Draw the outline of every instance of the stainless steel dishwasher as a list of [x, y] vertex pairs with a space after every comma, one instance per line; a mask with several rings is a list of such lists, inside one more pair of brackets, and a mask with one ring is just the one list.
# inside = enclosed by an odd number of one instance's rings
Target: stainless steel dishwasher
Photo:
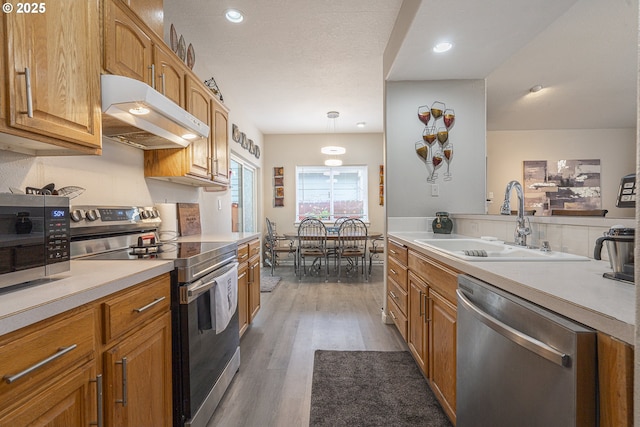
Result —
[[595, 331], [474, 278], [462, 275], [458, 278], [457, 327], [457, 391], [456, 410], [458, 427], [569, 426], [595, 426], [597, 422], [596, 373], [596, 338]]

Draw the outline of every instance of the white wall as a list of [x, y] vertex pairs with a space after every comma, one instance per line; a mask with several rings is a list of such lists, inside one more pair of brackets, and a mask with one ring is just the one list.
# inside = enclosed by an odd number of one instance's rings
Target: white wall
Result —
[[[277, 224], [277, 233], [293, 232], [295, 219], [295, 166], [323, 165], [324, 161], [328, 156], [320, 153], [321, 147], [329, 145], [338, 145], [346, 148], [346, 154], [339, 156], [343, 161], [343, 165], [368, 165], [368, 179], [369, 219], [372, 230], [380, 231], [384, 230], [384, 207], [379, 205], [379, 165], [383, 164], [383, 134], [362, 133], [346, 134], [326, 133], [328, 134], [309, 134], [265, 135], [264, 164], [263, 176], [264, 188], [264, 215]], [[284, 166], [284, 207], [273, 207], [273, 167]]]
[[[484, 80], [444, 80], [440, 81], [420, 81], [386, 82], [386, 152], [387, 216], [392, 217], [409, 217], [432, 216], [438, 211], [474, 213], [485, 213], [485, 149], [486, 117], [485, 84]], [[441, 167], [437, 172], [439, 176], [436, 182], [439, 188], [439, 197], [431, 196], [431, 185], [427, 183], [427, 169], [415, 152], [414, 142], [421, 140], [424, 126], [417, 118], [417, 110], [420, 105], [430, 105], [435, 101], [441, 101], [454, 110], [456, 115], [455, 123], [450, 132], [450, 140], [454, 145], [454, 152], [450, 170], [454, 178], [450, 181], [442, 181], [446, 166]]]
[[[609, 211], [606, 217], [634, 217], [634, 209], [616, 208], [615, 201], [621, 177], [635, 172], [635, 162], [636, 140], [635, 129], [591, 129], [589, 130], [493, 131], [487, 132], [487, 195], [492, 191], [494, 196], [493, 203], [488, 203], [488, 213], [498, 214], [504, 195], [506, 184], [511, 180], [523, 181], [523, 160], [597, 159], [601, 160], [601, 182], [602, 208]], [[511, 206], [517, 206], [515, 196]]]

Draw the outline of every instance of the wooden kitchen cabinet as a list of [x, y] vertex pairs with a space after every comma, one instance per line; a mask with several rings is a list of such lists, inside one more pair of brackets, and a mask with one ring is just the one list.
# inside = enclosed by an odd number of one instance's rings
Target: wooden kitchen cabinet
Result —
[[241, 262], [238, 267], [238, 309], [239, 331], [241, 337], [249, 326], [248, 303], [248, 262]]
[[261, 307], [260, 302], [260, 242], [258, 238], [249, 243], [248, 280], [249, 293], [248, 310], [250, 323], [252, 323]]
[[599, 425], [603, 427], [633, 427], [633, 388], [634, 366], [634, 347], [601, 332], [597, 333], [598, 372], [599, 408], [600, 416]]
[[144, 23], [160, 37], [164, 37], [164, 29], [163, 0], [122, 0]]
[[[46, 420], [52, 425], [85, 425], [97, 420], [96, 333], [95, 311], [90, 308], [81, 310], [73, 310], [11, 333], [0, 338], [0, 374], [4, 379], [0, 384], [0, 426], [37, 425]], [[13, 377], [11, 383], [6, 379]], [[29, 372], [29, 368], [36, 368]]]
[[148, 34], [131, 15], [132, 13], [121, 0], [104, 0], [104, 20], [103, 24], [104, 40], [104, 53], [103, 66], [106, 71], [112, 74], [128, 77], [153, 85], [151, 69], [153, 61], [153, 44], [151, 38]]
[[209, 89], [190, 75], [185, 75], [185, 82], [186, 87], [185, 94], [186, 110], [205, 123], [210, 126], [209, 138], [193, 141], [187, 148], [176, 149], [146, 150], [144, 154], [145, 176], [167, 180], [195, 186], [210, 187], [215, 186], [219, 189], [227, 189], [229, 184], [228, 165], [228, 112], [215, 98]]
[[242, 336], [250, 324], [252, 323], [260, 309], [260, 239], [254, 239], [247, 243], [242, 244], [238, 246], [238, 260], [239, 264], [238, 271], [238, 303], [240, 334]]
[[408, 303], [408, 323], [407, 344], [417, 364], [426, 377], [428, 373], [429, 351], [428, 343], [429, 345], [429, 315], [428, 311], [429, 305], [427, 300], [429, 291], [426, 283], [410, 271], [408, 277], [409, 294]]
[[456, 348], [456, 320], [457, 316], [456, 306], [442, 296], [432, 288], [429, 288], [429, 307], [430, 324], [429, 339], [429, 377], [434, 393], [442, 405], [444, 410], [451, 419], [455, 421], [456, 389], [456, 359], [457, 355]]
[[165, 44], [154, 44], [153, 49], [153, 65], [154, 63], [153, 74], [154, 78], [152, 87], [180, 106], [185, 105], [185, 80], [186, 70], [185, 66], [173, 52]]
[[214, 131], [213, 134], [213, 163], [212, 178], [215, 183], [225, 186], [228, 186], [230, 180], [229, 163], [229, 137], [228, 114], [227, 110], [214, 99], [211, 104], [213, 112]]
[[0, 89], [0, 141], [5, 149], [40, 155], [101, 154], [100, 56], [99, 33], [99, 1], [83, 2], [64, 2], [38, 3], [46, 9], [39, 13], [4, 13], [0, 20], [2, 59], [0, 63], [5, 80]]
[[456, 326], [457, 318], [456, 301], [457, 278], [458, 272], [418, 252], [412, 250], [408, 251], [409, 286], [409, 340], [409, 347], [418, 365], [428, 379], [430, 386], [445, 412], [454, 424], [456, 419]]
[[408, 318], [409, 314], [408, 309], [408, 295], [407, 256], [408, 252], [407, 247], [388, 238], [387, 245], [387, 311], [405, 341], [409, 341], [408, 332]]
[[105, 425], [114, 426], [139, 426], [143, 425], [172, 426], [172, 359], [170, 297], [170, 275], [164, 274], [113, 296], [102, 303], [104, 348], [103, 353], [104, 375], [104, 413]]

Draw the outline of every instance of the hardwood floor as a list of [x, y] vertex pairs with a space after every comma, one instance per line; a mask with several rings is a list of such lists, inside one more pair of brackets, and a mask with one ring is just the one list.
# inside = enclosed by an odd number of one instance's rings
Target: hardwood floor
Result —
[[290, 266], [278, 266], [274, 274], [282, 277], [282, 281], [272, 293], [261, 293], [262, 307], [254, 323], [246, 332], [241, 341], [241, 367], [208, 425], [212, 426], [247, 427], [289, 427], [308, 426], [314, 354], [316, 349], [333, 350], [380, 350], [384, 351], [407, 350], [406, 345], [394, 326], [382, 324], [381, 317], [383, 294], [383, 265], [375, 265], [368, 283], [359, 274], [338, 283], [336, 276], [331, 276], [328, 283], [323, 278], [304, 276], [301, 282], [295, 277]]

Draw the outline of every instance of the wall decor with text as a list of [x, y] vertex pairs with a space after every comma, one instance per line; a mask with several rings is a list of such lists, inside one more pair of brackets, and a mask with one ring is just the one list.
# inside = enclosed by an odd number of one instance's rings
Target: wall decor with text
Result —
[[248, 151], [258, 159], [260, 158], [260, 149], [258, 145], [254, 144], [253, 140], [247, 138], [245, 133], [240, 131], [236, 124], [232, 124], [232, 139], [236, 142], [240, 144], [242, 148]]

